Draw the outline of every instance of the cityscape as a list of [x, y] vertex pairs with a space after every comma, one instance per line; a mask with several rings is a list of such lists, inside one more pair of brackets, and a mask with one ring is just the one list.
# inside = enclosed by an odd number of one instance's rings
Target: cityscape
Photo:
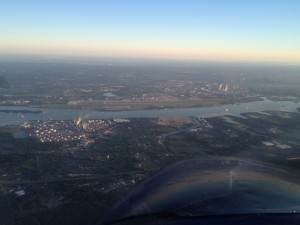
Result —
[[45, 0], [41, 1], [0, 1], [0, 225], [65, 225], [180, 224], [260, 224], [277, 225], [300, 224], [300, 28], [300, 1], [253, 0], [249, 1], [168, 0], [76, 1]]
[[[300, 97], [297, 85], [299, 81], [296, 68], [281, 68], [277, 70], [272, 67], [261, 66], [264, 78], [260, 78], [254, 66], [246, 66], [239, 64], [229, 66], [225, 64], [211, 64], [190, 65], [182, 63], [182, 67], [178, 68], [167, 62], [162, 65], [139, 65], [135, 67], [128, 63], [123, 62], [116, 66], [104, 65], [67, 64], [56, 62], [48, 63], [40, 62], [17, 65], [0, 63], [2, 70], [0, 77], [1, 81], [0, 86], [0, 105], [13, 106], [21, 106], [55, 108], [69, 108], [92, 109], [103, 111], [118, 111], [152, 109], [177, 108], [215, 106], [256, 101], [264, 97], [274, 100], [281, 100], [298, 101]], [[39, 75], [35, 70], [40, 66], [44, 66], [43, 75]], [[283, 69], [290, 79], [284, 79], [281, 75]]]
[[[192, 158], [203, 158], [219, 156], [231, 156], [263, 161], [279, 166], [288, 166], [298, 172], [300, 155], [299, 156], [300, 137], [298, 127], [293, 125], [300, 119], [299, 112], [268, 111], [257, 113], [245, 113], [241, 117], [227, 116], [207, 118], [196, 117], [180, 118], [159, 118], [147, 119], [139, 118], [133, 119], [119, 118], [108, 120], [87, 120], [78, 118], [72, 121], [33, 121], [18, 127], [1, 127], [1, 134], [1, 210], [9, 211], [9, 215], [14, 215], [14, 220], [21, 224], [34, 224], [45, 220], [60, 224], [82, 224], [83, 221], [93, 224], [107, 213], [120, 198], [124, 198], [132, 188], [146, 178], [173, 162], [180, 160]], [[64, 217], [67, 211], [74, 216]], [[1, 215], [9, 222], [12, 218]]]
[[[32, 62], [20, 64], [0, 63], [1, 69], [0, 80], [0, 164], [0, 217], [4, 224], [42, 224], [46, 223], [53, 224], [96, 224], [122, 199], [135, 187], [164, 168], [173, 163], [187, 159], [219, 157], [233, 157], [268, 163], [280, 167], [286, 167], [299, 172], [299, 160], [300, 134], [297, 124], [300, 119], [299, 108], [299, 79], [296, 68], [284, 68], [290, 79], [281, 79], [281, 70], [275, 71], [273, 67], [264, 66], [259, 73], [250, 65], [236, 64], [213, 66], [209, 64], [189, 65], [183, 64], [178, 68], [171, 64], [131, 65], [123, 61], [119, 66], [103, 65], [93, 65]], [[219, 108], [224, 112], [220, 115], [214, 115], [214, 111], [207, 110], [206, 117], [191, 111], [192, 109], [215, 109]], [[265, 102], [265, 108], [269, 104], [277, 105], [277, 110], [265, 110], [257, 108], [260, 102]], [[185, 116], [176, 116], [166, 109], [183, 110]], [[237, 114], [230, 110], [234, 105], [245, 109]], [[42, 63], [44, 69], [43, 76], [34, 72]], [[129, 119], [121, 113], [131, 111]], [[280, 82], [280, 85], [268, 85]], [[157, 111], [154, 117], [153, 109]]]

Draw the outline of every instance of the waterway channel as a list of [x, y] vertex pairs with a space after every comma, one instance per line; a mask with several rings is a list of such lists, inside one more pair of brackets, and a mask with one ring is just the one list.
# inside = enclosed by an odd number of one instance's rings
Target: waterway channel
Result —
[[100, 119], [123, 118], [146, 118], [169, 117], [173, 117], [177, 118], [184, 117], [199, 116], [204, 118], [227, 115], [240, 116], [241, 113], [252, 112], [259, 112], [271, 110], [277, 110], [291, 112], [295, 112], [300, 106], [300, 102], [286, 101], [274, 101], [264, 98], [264, 101], [256, 101], [248, 103], [233, 104], [220, 106], [208, 107], [183, 108], [161, 109], [142, 110], [130, 111], [101, 111], [95, 110], [73, 109], [60, 109], [28, 107], [8, 106], [0, 106], [0, 126], [11, 125], [20, 125], [33, 120], [72, 120], [80, 117], [83, 119]]

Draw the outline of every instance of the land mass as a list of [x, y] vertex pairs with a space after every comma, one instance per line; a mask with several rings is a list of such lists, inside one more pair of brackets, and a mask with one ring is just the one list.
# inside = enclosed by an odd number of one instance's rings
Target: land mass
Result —
[[40, 224], [44, 221], [57, 224], [93, 224], [130, 191], [138, 183], [170, 164], [185, 159], [221, 156], [237, 157], [271, 164], [277, 167], [283, 167], [291, 169], [295, 174], [300, 172], [300, 156], [299, 152], [300, 142], [300, 134], [297, 126], [300, 116], [299, 112], [267, 111], [263, 112], [244, 113], [243, 117], [227, 116], [204, 118], [199, 117], [179, 118], [126, 119], [94, 120], [58, 120], [32, 121], [21, 126], [6, 126], [0, 128], [1, 197], [0, 205], [8, 210], [9, 215], [13, 215], [13, 220], [22, 225], [29, 224]]
[[39, 111], [25, 110], [0, 110], [0, 112], [5, 113], [14, 113], [18, 114], [19, 113], [26, 114], [30, 113], [28, 114], [32, 113], [35, 114], [39, 114], [43, 113], [43, 111]]
[[0, 105], [57, 108], [67, 108], [90, 109], [113, 111], [172, 108], [202, 107], [244, 103], [259, 100], [264, 97], [274, 100], [280, 100], [299, 101], [300, 97], [299, 89], [299, 72], [297, 68], [281, 67], [277, 68], [258, 65], [254, 67], [250, 65], [228, 64], [218, 64], [214, 65], [202, 63], [196, 64], [181, 63], [175, 66], [167, 63], [163, 64], [153, 63], [146, 64], [140, 63], [133, 65], [129, 63], [119, 63], [113, 66], [102, 64], [94, 64], [88, 65], [77, 63], [63, 63], [51, 62], [47, 63], [29, 62], [16, 64], [0, 62], [0, 66], [4, 69], [0, 73], [0, 77], [3, 81], [2, 86], [9, 84], [9, 88], [0, 88]]

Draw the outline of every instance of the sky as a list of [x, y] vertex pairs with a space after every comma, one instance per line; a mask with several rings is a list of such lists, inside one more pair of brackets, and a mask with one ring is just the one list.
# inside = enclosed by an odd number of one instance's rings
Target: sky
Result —
[[0, 0], [0, 54], [21, 54], [87, 56], [116, 57], [188, 59], [223, 60], [236, 60], [300, 62], [300, 0], [294, 0], [39, 0]]

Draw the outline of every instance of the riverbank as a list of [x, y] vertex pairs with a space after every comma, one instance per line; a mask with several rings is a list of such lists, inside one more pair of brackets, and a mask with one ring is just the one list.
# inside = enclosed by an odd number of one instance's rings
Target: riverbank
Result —
[[292, 101], [273, 101], [263, 98], [263, 101], [256, 101], [247, 103], [231, 104], [207, 107], [176, 108], [162, 109], [140, 110], [112, 111], [102, 111], [87, 109], [67, 109], [27, 107], [7, 106], [0, 106], [0, 110], [29, 110], [42, 111], [43, 113], [28, 113], [24, 114], [22, 113], [6, 113], [0, 112], [0, 126], [11, 125], [20, 125], [33, 120], [73, 120], [78, 118], [85, 119], [101, 119], [124, 118], [148, 118], [169, 117], [180, 118], [193, 116], [207, 118], [217, 116], [230, 115], [237, 116], [241, 116], [242, 113], [251, 112], [259, 112], [273, 110], [292, 112], [296, 112], [298, 107], [300, 109], [300, 103]]
[[[222, 105], [246, 103], [258, 101], [263, 101], [263, 98], [255, 96], [244, 97], [234, 98], [230, 97], [218, 98], [194, 99], [175, 101], [111, 101], [81, 101], [76, 104], [53, 104], [31, 105], [20, 105], [20, 107], [40, 108], [61, 109], [69, 109], [92, 110], [96, 110], [101, 112], [110, 111], [116, 112], [121, 111], [149, 110], [158, 109], [165, 109], [186, 108], [207, 107], [222, 106]], [[4, 106], [13, 106], [11, 105], [1, 105]]]

